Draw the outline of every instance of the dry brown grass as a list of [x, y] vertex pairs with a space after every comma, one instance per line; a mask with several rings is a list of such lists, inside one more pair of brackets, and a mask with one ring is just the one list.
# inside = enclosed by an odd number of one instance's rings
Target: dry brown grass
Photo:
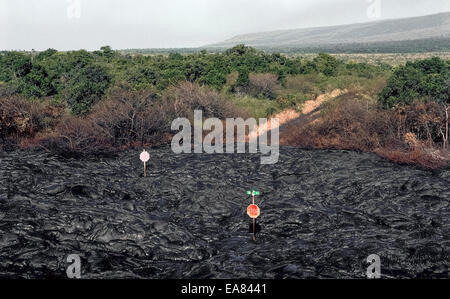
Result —
[[215, 117], [221, 119], [233, 117], [243, 116], [241, 111], [229, 100], [225, 96], [210, 88], [189, 82], [183, 82], [176, 86], [171, 87], [163, 94], [162, 101], [169, 111], [177, 117], [184, 117], [192, 119], [194, 110], [203, 110], [203, 117]]
[[57, 124], [58, 120], [64, 112], [65, 107], [62, 105], [51, 105], [47, 102], [31, 101], [18, 96], [8, 96], [0, 98], [0, 137], [2, 140], [11, 139], [18, 141], [23, 138], [32, 138], [37, 134], [45, 130], [53, 128]]
[[341, 95], [342, 94], [347, 93], [347, 91], [345, 90], [336, 89], [332, 91], [332, 92], [321, 95], [316, 98], [317, 99], [306, 101], [302, 106], [302, 113], [305, 114], [309, 114], [316, 110], [317, 109], [324, 103]]
[[111, 98], [95, 106], [88, 119], [96, 124], [103, 132], [108, 139], [108, 143], [115, 147], [128, 146], [135, 144], [141, 146], [146, 145], [155, 144], [161, 139], [163, 135], [169, 131], [167, 112], [163, 107], [160, 102], [156, 101], [153, 93], [148, 91], [140, 92], [129, 92], [119, 91], [112, 95]]
[[419, 165], [425, 168], [430, 168], [435, 169], [448, 166], [450, 162], [450, 151], [438, 151], [438, 153], [431, 153], [430, 151], [423, 148], [416, 148], [410, 151], [407, 151], [389, 148], [378, 148], [374, 152], [383, 157], [389, 160], [399, 164], [415, 165]]
[[309, 74], [305, 75], [292, 75], [287, 77], [285, 85], [286, 89], [310, 95], [318, 95], [319, 89], [317, 87], [321, 80], [319, 76], [315, 74]]
[[167, 140], [168, 125], [167, 120], [167, 113], [163, 109], [160, 103], [154, 100], [152, 92], [134, 92], [116, 91], [110, 98], [97, 104], [89, 115], [84, 117], [65, 116], [51, 133], [41, 136], [38, 143], [48, 149], [66, 155], [71, 155], [76, 153], [85, 154], [110, 153], [118, 150], [147, 145], [156, 145]]
[[249, 94], [258, 97], [263, 97], [271, 99], [275, 99], [276, 95], [276, 91], [278, 87], [278, 76], [274, 74], [270, 73], [250, 73], [249, 78]]
[[119, 150], [137, 147], [158, 145], [168, 143], [172, 134], [170, 127], [171, 120], [177, 117], [192, 117], [193, 109], [203, 110], [205, 117], [217, 117], [222, 119], [228, 117], [237, 117], [240, 113], [237, 108], [220, 94], [213, 90], [189, 82], [185, 82], [168, 89], [160, 100], [150, 91], [133, 92], [127, 91], [116, 91], [108, 98], [94, 106], [91, 113], [87, 116], [82, 118], [69, 116], [63, 118], [51, 133], [39, 136], [38, 140], [29, 140], [28, 144], [36, 144], [63, 155], [110, 153]]
[[282, 131], [281, 140], [282, 144], [311, 148], [328, 148], [358, 150], [375, 152], [382, 156], [399, 163], [416, 164], [426, 167], [433, 168], [449, 165], [448, 152], [435, 150], [440, 147], [439, 128], [445, 124], [442, 112], [437, 103], [417, 103], [413, 105], [393, 110], [384, 110], [370, 105], [356, 92], [352, 91], [338, 98], [326, 107], [326, 112], [319, 116], [305, 118], [304, 121], [289, 125]]

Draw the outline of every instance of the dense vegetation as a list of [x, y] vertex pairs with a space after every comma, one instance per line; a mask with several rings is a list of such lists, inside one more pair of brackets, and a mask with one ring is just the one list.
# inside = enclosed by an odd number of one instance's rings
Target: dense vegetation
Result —
[[[418, 60], [397, 67], [393, 69], [386, 83], [379, 89], [376, 97], [369, 96], [368, 89], [353, 89], [325, 105], [322, 117], [318, 122], [311, 122], [305, 126], [289, 128], [291, 134], [286, 138], [287, 143], [306, 147], [333, 148], [347, 148], [368, 151], [374, 151], [395, 161], [420, 164], [435, 167], [448, 164], [450, 160], [450, 154], [448, 150], [450, 103], [450, 62], [435, 57], [430, 59]], [[442, 147], [442, 152], [436, 149]]]
[[391, 108], [398, 105], [407, 105], [411, 104], [415, 101], [422, 99], [429, 99], [433, 101], [450, 104], [450, 65], [449, 61], [445, 62], [438, 58], [434, 58], [412, 62], [407, 62], [406, 65], [396, 68], [387, 83], [387, 85], [380, 94], [380, 102], [387, 108]]
[[[369, 78], [386, 70], [386, 68], [363, 65], [344, 65], [329, 55], [321, 54], [312, 61], [307, 61], [300, 58], [288, 58], [279, 54], [266, 54], [241, 45], [219, 54], [208, 54], [204, 52], [187, 55], [175, 53], [163, 56], [122, 55], [106, 46], [96, 52], [77, 51], [62, 53], [52, 49], [39, 53], [5, 52], [0, 57], [0, 77], [2, 94], [17, 93], [29, 98], [44, 98], [51, 97], [56, 101], [67, 103], [74, 114], [85, 114], [109, 90], [116, 88], [134, 91], [153, 89], [159, 96], [168, 87], [183, 81], [195, 82], [222, 91], [225, 87], [233, 91], [246, 89], [251, 83], [249, 78], [251, 73], [270, 73], [275, 75], [275, 83], [285, 84], [288, 75], [315, 75], [324, 77], [317, 80], [324, 82], [328, 77], [352, 73], [364, 78]], [[235, 82], [227, 82], [227, 77], [234, 73], [238, 73]]]
[[[450, 49], [450, 38], [428, 38], [426, 39], [420, 39], [397, 41], [371, 42], [359, 43], [343, 43], [323, 45], [305, 45], [301, 47], [295, 46], [270, 47], [264, 46], [255, 48], [268, 53], [282, 53], [286, 54], [311, 53], [331, 53], [335, 54], [356, 53], [419, 53], [442, 52], [448, 52]], [[163, 53], [166, 54], [177, 52], [183, 54], [193, 54], [203, 50], [214, 53], [220, 53], [228, 49], [219, 47], [207, 47], [203, 48], [182, 48], [173, 49], [169, 48], [163, 49], [128, 49], [120, 51], [125, 54], [150, 54], [154, 55]]]
[[[79, 51], [61, 52], [51, 49], [41, 52], [0, 52], [0, 137], [3, 143], [13, 141], [28, 144], [39, 144], [48, 148], [61, 148], [86, 151], [109, 147], [116, 148], [168, 141], [171, 120], [178, 116], [190, 117], [194, 108], [202, 108], [207, 116], [228, 117], [245, 116], [266, 117], [288, 108], [300, 110], [304, 102], [315, 98], [320, 94], [337, 89], [346, 90], [345, 100], [336, 101], [342, 104], [325, 108], [324, 113], [331, 117], [327, 128], [351, 126], [348, 120], [337, 119], [342, 108], [355, 112], [348, 106], [350, 102], [385, 115], [389, 111], [415, 107], [417, 113], [401, 130], [397, 128], [397, 139], [404, 139], [399, 135], [413, 132], [418, 139], [424, 139], [432, 143], [445, 142], [445, 114], [440, 107], [449, 101], [449, 62], [437, 58], [415, 61], [393, 69], [390, 65], [345, 62], [327, 54], [319, 54], [312, 58], [290, 57], [275, 53], [266, 53], [240, 44], [221, 53], [208, 53], [204, 51], [188, 54], [173, 53], [153, 55], [123, 54], [106, 46], [95, 52]], [[370, 142], [371, 146], [352, 146], [358, 149], [373, 150], [393, 141], [387, 139], [382, 142]], [[349, 147], [349, 134], [345, 131], [345, 138], [339, 138], [341, 147]], [[328, 138], [323, 128], [310, 128], [310, 137], [319, 129], [321, 138]], [[423, 111], [416, 107], [417, 102], [428, 106]], [[419, 122], [425, 115], [429, 116], [429, 122]], [[319, 146], [315, 141], [307, 146]], [[338, 143], [331, 147], [340, 147]]]
[[269, 52], [276, 51], [281, 51], [286, 54], [293, 53], [316, 53], [320, 52], [333, 53], [417, 53], [440, 52], [448, 52], [450, 48], [450, 38], [441, 38], [437, 39], [433, 38], [427, 39], [408, 40], [400, 41], [369, 42], [363, 43], [344, 43], [328, 45], [321, 45], [298, 47], [282, 48], [284, 49], [276, 48], [270, 48], [264, 47], [260, 49]]

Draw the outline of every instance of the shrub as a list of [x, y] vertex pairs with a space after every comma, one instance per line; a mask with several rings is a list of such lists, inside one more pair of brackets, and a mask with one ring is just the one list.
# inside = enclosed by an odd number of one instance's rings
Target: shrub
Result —
[[248, 86], [250, 82], [249, 79], [249, 71], [247, 67], [240, 67], [238, 70], [238, 76], [236, 82], [236, 87], [239, 87], [244, 88]]
[[424, 98], [428, 98], [434, 101], [450, 103], [450, 88], [448, 82], [450, 71], [450, 63], [442, 61], [440, 58], [435, 57], [430, 59], [421, 60], [414, 62], [407, 62], [405, 66], [401, 66], [395, 69], [388, 81], [386, 86], [379, 95], [379, 102], [385, 108], [391, 108], [396, 106], [407, 105]]
[[226, 82], [227, 80], [226, 76], [220, 71], [215, 69], [213, 69], [204, 75], [200, 77], [199, 81], [200, 83], [208, 85], [215, 88], [216, 90], [220, 90]]
[[286, 88], [303, 94], [309, 94], [317, 96], [320, 92], [318, 86], [321, 82], [321, 78], [315, 74], [311, 74], [309, 75], [301, 75], [289, 76], [286, 81]]
[[0, 81], [8, 82], [23, 77], [29, 73], [32, 68], [31, 57], [23, 53], [14, 51], [11, 51], [4, 54], [0, 54]]
[[430, 102], [426, 103], [420, 102], [416, 102], [409, 106], [401, 107], [394, 110], [395, 116], [399, 121], [398, 128], [402, 135], [410, 132], [414, 133], [417, 138], [426, 142], [430, 147], [433, 143], [437, 143], [441, 141], [440, 129], [444, 127], [445, 119], [445, 113], [439, 104], [435, 102]]
[[16, 86], [13, 84], [4, 83], [0, 82], [0, 97], [5, 97], [14, 95], [17, 91], [17, 86]]
[[216, 91], [204, 86], [189, 82], [182, 82], [176, 86], [170, 87], [163, 95], [162, 100], [164, 104], [169, 106], [170, 108], [169, 112], [173, 114], [174, 117], [181, 117], [192, 118], [194, 110], [203, 110], [203, 117], [216, 117], [221, 119], [229, 117], [235, 117], [242, 114], [233, 103], [221, 94]]
[[313, 60], [313, 62], [316, 66], [317, 71], [318, 71], [326, 76], [336, 76], [338, 67], [339, 66], [339, 62], [337, 59], [330, 55], [321, 53], [316, 57]]
[[27, 137], [33, 137], [38, 132], [42, 130], [45, 126], [45, 121], [46, 114], [44, 111], [44, 105], [41, 103], [27, 100], [17, 96], [9, 96], [7, 97], [0, 98], [0, 136], [4, 142], [7, 138], [12, 138], [16, 140]]
[[374, 151], [379, 155], [391, 161], [399, 164], [414, 165], [419, 165], [426, 168], [430, 168], [434, 169], [436, 168], [445, 167], [449, 165], [448, 159], [442, 159], [441, 153], [437, 152], [434, 154], [429, 152], [425, 149], [421, 148], [415, 148], [410, 151], [404, 151], [393, 148], [381, 148]]
[[156, 101], [153, 91], [132, 92], [118, 91], [107, 100], [102, 102], [95, 106], [89, 119], [94, 122], [98, 127], [102, 129], [110, 145], [115, 146], [131, 146], [137, 144], [141, 145], [148, 144], [155, 144], [163, 141], [164, 135], [168, 133], [170, 129], [167, 117], [167, 111], [164, 110], [160, 102]]
[[425, 103], [417, 102], [410, 106], [401, 107], [391, 110], [386, 110], [370, 105], [358, 93], [350, 92], [327, 104], [323, 110], [321, 116], [308, 116], [301, 125], [291, 125], [283, 131], [287, 133], [282, 137], [282, 141], [287, 144], [306, 147], [349, 149], [375, 152], [396, 162], [413, 163], [428, 167], [435, 167], [442, 166], [445, 161], [439, 158], [433, 157], [428, 154], [429, 149], [433, 148], [435, 144], [441, 142], [440, 130], [445, 126], [445, 116], [439, 104], [433, 102]]
[[232, 86], [235, 85], [239, 74], [237, 73], [239, 72], [235, 71], [231, 73], [226, 76], [226, 83], [228, 86]]
[[276, 100], [277, 103], [280, 108], [281, 109], [285, 109], [295, 107], [298, 103], [297, 99], [295, 96], [291, 95], [286, 95], [288, 96], [278, 96]]
[[169, 142], [171, 117], [190, 117], [195, 109], [203, 110], [205, 117], [234, 117], [238, 115], [238, 111], [232, 103], [215, 91], [189, 82], [184, 82], [167, 90], [162, 99], [158, 99], [153, 90], [141, 91], [126, 91], [120, 90], [115, 92], [108, 98], [95, 105], [89, 115], [80, 117], [66, 116], [56, 127], [54, 133], [42, 138], [41, 144], [48, 149], [66, 156], [71, 156], [75, 154], [92, 154], [110, 152], [114, 149], [123, 149], [136, 146], [149, 145], [155, 145]]
[[42, 138], [40, 144], [49, 150], [65, 156], [73, 156], [110, 153], [120, 149], [124, 149], [137, 146], [161, 144], [168, 141], [167, 137], [169, 128], [165, 111], [160, 103], [154, 100], [154, 95], [152, 91], [138, 92], [116, 91], [110, 98], [94, 106], [91, 114], [81, 117], [65, 116], [56, 127], [53, 133]]
[[287, 138], [288, 143], [301, 146], [325, 148], [329, 147], [364, 150], [371, 150], [381, 145], [382, 141], [381, 138], [391, 138], [390, 130], [391, 122], [387, 115], [381, 116], [374, 110], [368, 109], [367, 103], [358, 100], [357, 94], [352, 92], [341, 96], [332, 102], [326, 104], [322, 112], [321, 118], [314, 121], [318, 116], [310, 116], [310, 119], [306, 121], [306, 125], [288, 128], [286, 132], [290, 132]]
[[107, 137], [103, 129], [90, 119], [86, 119], [72, 116], [66, 116], [61, 121], [56, 128], [55, 133], [52, 137], [60, 143], [59, 147], [63, 149], [66, 148], [72, 151], [77, 152], [90, 153], [95, 152], [108, 146]]
[[249, 88], [251, 95], [259, 97], [265, 97], [273, 100], [276, 96], [276, 90], [278, 78], [277, 75], [269, 73], [255, 74], [257, 73], [251, 73], [249, 76]]
[[277, 102], [272, 100], [264, 99], [260, 99], [248, 96], [242, 97], [233, 97], [232, 100], [234, 104], [242, 110], [241, 115], [243, 117], [247, 115], [252, 117], [258, 120], [260, 118], [266, 118], [271, 115], [279, 111], [279, 106]]
[[74, 115], [80, 115], [85, 114], [90, 111], [91, 107], [100, 100], [111, 83], [111, 79], [105, 68], [102, 65], [89, 65], [83, 68], [79, 71], [71, 78], [66, 87], [66, 100]]
[[56, 81], [50, 74], [45, 65], [41, 63], [34, 63], [33, 67], [29, 73], [22, 80], [19, 85], [20, 90], [25, 96], [30, 97], [43, 97], [53, 95], [56, 93], [56, 89], [55, 85]]

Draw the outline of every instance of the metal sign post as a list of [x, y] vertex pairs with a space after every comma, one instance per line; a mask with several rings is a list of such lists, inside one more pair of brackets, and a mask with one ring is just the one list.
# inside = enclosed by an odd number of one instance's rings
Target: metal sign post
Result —
[[252, 191], [247, 191], [247, 195], [252, 195], [252, 203], [247, 209], [247, 213], [249, 216], [253, 221], [253, 232], [252, 236], [254, 241], [256, 240], [255, 234], [256, 226], [256, 218], [260, 216], [260, 209], [255, 203], [255, 196], [259, 196], [260, 194], [260, 192], [255, 190], [250, 190]]
[[144, 150], [140, 155], [140, 159], [144, 164], [144, 177], [146, 177], [146, 164], [149, 160], [150, 158], [150, 154], [146, 151]]

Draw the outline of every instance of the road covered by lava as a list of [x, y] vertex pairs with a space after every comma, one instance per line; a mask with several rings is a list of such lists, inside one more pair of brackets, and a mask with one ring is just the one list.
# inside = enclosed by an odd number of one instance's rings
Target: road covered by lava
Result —
[[[279, 162], [273, 165], [261, 165], [259, 154], [175, 154], [167, 147], [150, 150], [151, 159], [147, 167], [147, 177], [143, 177], [143, 166], [139, 159], [139, 151], [127, 151], [111, 157], [73, 159], [64, 158], [39, 150], [21, 150], [0, 153], [0, 278], [41, 278], [66, 277], [67, 255], [78, 254], [81, 258], [82, 278], [365, 278], [368, 266], [367, 257], [372, 254], [380, 255], [382, 278], [449, 278], [450, 269], [450, 170], [424, 170], [416, 167], [396, 165], [373, 154], [339, 150], [307, 150], [281, 146]], [[246, 209], [252, 200], [245, 193], [253, 187], [263, 194], [255, 199], [262, 211], [257, 221], [261, 229], [252, 241]]]

